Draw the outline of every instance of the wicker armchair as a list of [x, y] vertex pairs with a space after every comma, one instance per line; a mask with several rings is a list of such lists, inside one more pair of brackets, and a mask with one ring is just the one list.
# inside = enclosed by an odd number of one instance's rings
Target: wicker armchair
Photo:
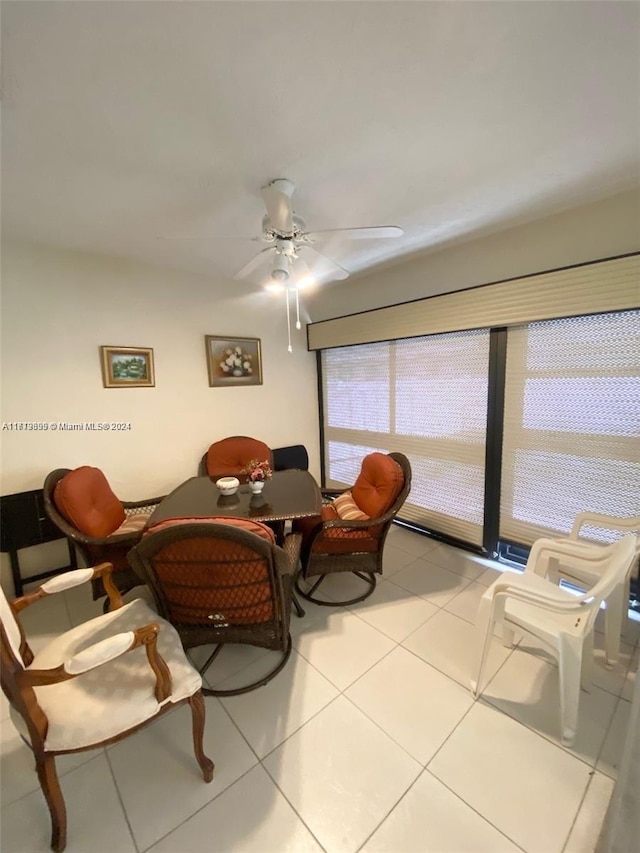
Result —
[[[408, 496], [411, 486], [411, 468], [407, 457], [400, 453], [371, 453], [363, 460], [361, 472], [350, 493], [323, 489], [325, 504], [320, 517], [295, 521], [295, 528], [304, 536], [301, 551], [302, 569], [296, 583], [296, 589], [302, 597], [317, 604], [328, 606], [347, 605], [361, 601], [371, 595], [376, 585], [376, 574], [381, 574], [384, 542], [391, 523]], [[349, 572], [367, 584], [364, 593], [347, 601], [328, 601], [313, 597], [315, 592], [329, 574]], [[342, 511], [341, 505], [330, 500], [342, 494], [349, 506], [341, 518], [336, 507]], [[309, 589], [302, 588], [300, 582], [318, 575], [318, 578]]]
[[[68, 469], [56, 469], [47, 476], [43, 489], [45, 510], [49, 518], [72, 543], [86, 566], [107, 562], [112, 563], [115, 583], [121, 592], [125, 593], [142, 582], [127, 563], [127, 552], [140, 540], [146, 520], [164, 496], [133, 502], [122, 502], [113, 493], [104, 475], [99, 469], [83, 466], [72, 471]], [[92, 589], [94, 600], [102, 597], [106, 594], [101, 578], [92, 580]]]
[[253, 459], [261, 461], [267, 460], [273, 469], [273, 462], [272, 451], [265, 443], [257, 439], [245, 436], [232, 436], [213, 443], [201, 459], [198, 471], [199, 476], [209, 476], [216, 479], [225, 476], [237, 476], [241, 474], [243, 468]]
[[283, 652], [277, 664], [267, 675], [245, 686], [232, 689], [202, 688], [205, 694], [223, 696], [244, 693], [268, 682], [285, 666], [291, 651], [290, 620], [293, 578], [298, 565], [301, 537], [296, 534], [287, 535], [282, 548], [276, 545], [273, 531], [264, 524], [243, 519], [217, 519], [211, 521], [179, 519], [162, 522], [150, 530], [128, 555], [131, 565], [151, 590], [159, 613], [175, 627], [186, 650], [203, 645], [215, 645], [215, 649], [200, 669], [200, 675], [204, 674], [226, 644], [246, 644]]
[[[140, 599], [124, 604], [112, 581], [110, 563], [96, 567], [67, 572], [49, 580], [34, 592], [9, 602], [0, 587], [0, 674], [2, 689], [9, 701], [11, 718], [21, 737], [32, 750], [39, 781], [50, 813], [52, 826], [51, 848], [59, 853], [65, 849], [67, 832], [66, 809], [55, 766], [56, 755], [90, 750], [116, 742], [182, 703], [189, 703], [192, 714], [194, 752], [205, 782], [212, 782], [214, 766], [203, 750], [205, 707], [201, 691], [201, 678], [187, 660], [175, 631]], [[26, 607], [40, 600], [99, 577], [109, 592], [110, 612], [84, 623], [52, 639], [34, 654], [29, 648], [18, 614]], [[101, 805], [96, 802], [96, 815]]]

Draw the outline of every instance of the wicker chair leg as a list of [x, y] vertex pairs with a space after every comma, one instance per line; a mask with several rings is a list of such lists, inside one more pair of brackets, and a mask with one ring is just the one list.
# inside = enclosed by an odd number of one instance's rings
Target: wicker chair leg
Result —
[[198, 670], [200, 675], [204, 677], [204, 674], [207, 670], [220, 653], [222, 649], [224, 644], [221, 643], [216, 646], [214, 650], [204, 663], [202, 667]]
[[319, 586], [325, 579], [328, 575], [321, 575], [311, 588], [306, 593], [299, 585], [299, 580], [296, 581], [296, 591], [306, 600], [322, 606], [346, 606], [355, 604], [368, 598], [373, 592], [377, 583], [377, 579], [374, 573], [354, 571], [350, 573], [366, 582], [367, 586], [364, 593], [360, 596], [347, 600], [339, 600], [330, 601], [324, 600], [314, 597], [314, 593]]
[[225, 690], [212, 688], [202, 688], [202, 693], [206, 695], [219, 696], [223, 697], [243, 694], [266, 684], [282, 670], [290, 657], [292, 646], [291, 636], [288, 634], [285, 648], [280, 659], [274, 668], [270, 672], [253, 682], [245, 686], [238, 688]]
[[300, 604], [299, 600], [295, 594], [294, 590], [291, 590], [291, 597], [292, 603], [296, 612], [296, 615], [301, 618], [305, 616], [305, 611]]

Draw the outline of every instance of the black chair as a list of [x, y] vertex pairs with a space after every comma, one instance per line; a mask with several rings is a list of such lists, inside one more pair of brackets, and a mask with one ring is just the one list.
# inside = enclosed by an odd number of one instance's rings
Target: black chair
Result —
[[283, 447], [272, 449], [274, 470], [279, 471], [293, 469], [304, 470], [308, 470], [309, 464], [308, 452], [303, 444]]

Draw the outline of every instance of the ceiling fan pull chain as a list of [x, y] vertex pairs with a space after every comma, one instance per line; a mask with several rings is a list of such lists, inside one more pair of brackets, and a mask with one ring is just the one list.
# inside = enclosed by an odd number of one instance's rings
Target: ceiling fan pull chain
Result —
[[288, 287], [286, 290], [286, 308], [287, 320], [288, 342], [288, 352], [292, 353], [291, 335], [290, 318], [289, 295], [290, 290]]
[[296, 286], [295, 292], [296, 300], [296, 329], [300, 331], [301, 327], [299, 309], [299, 292]]

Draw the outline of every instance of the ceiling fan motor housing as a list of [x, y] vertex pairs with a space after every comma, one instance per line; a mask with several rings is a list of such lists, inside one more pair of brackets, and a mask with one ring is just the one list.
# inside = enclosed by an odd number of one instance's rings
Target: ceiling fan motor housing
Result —
[[282, 234], [275, 230], [272, 225], [268, 215], [263, 216], [262, 221], [262, 233], [264, 241], [272, 242], [279, 239], [297, 239], [304, 231], [306, 227], [305, 221], [299, 216], [292, 214], [293, 231], [289, 234]]

